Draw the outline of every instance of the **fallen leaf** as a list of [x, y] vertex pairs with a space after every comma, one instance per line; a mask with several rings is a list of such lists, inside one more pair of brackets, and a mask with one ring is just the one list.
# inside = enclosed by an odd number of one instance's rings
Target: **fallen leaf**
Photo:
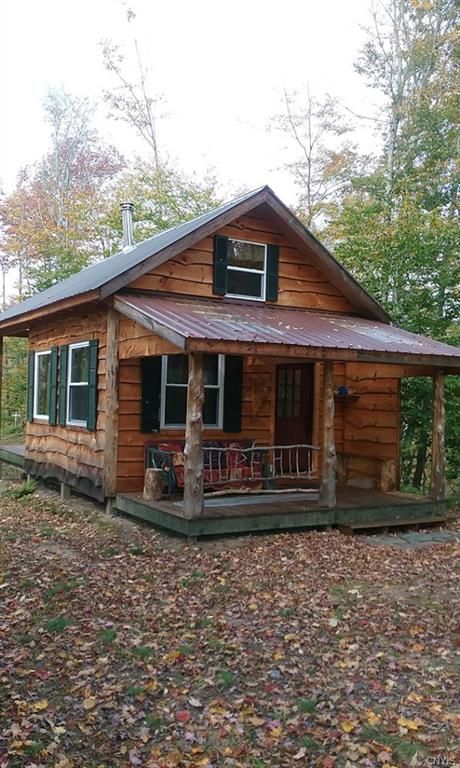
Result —
[[184, 723], [188, 722], [191, 718], [191, 714], [189, 711], [185, 710], [181, 710], [181, 711], [176, 712], [176, 720], [180, 722]]
[[40, 711], [45, 710], [48, 706], [48, 700], [46, 699], [42, 699], [33, 704], [33, 709], [36, 711]]
[[356, 727], [356, 723], [350, 720], [346, 720], [341, 723], [342, 730], [347, 733], [348, 733], [352, 732], [355, 728]]
[[89, 697], [84, 699], [83, 704], [83, 708], [87, 711], [91, 710], [96, 706], [97, 702], [97, 701], [95, 697]]

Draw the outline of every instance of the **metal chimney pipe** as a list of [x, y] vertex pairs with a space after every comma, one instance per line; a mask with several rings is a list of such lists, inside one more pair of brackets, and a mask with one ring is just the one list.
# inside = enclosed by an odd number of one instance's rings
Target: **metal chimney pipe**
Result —
[[134, 246], [133, 218], [134, 204], [130, 202], [124, 202], [120, 204], [122, 216], [123, 232], [123, 249]]

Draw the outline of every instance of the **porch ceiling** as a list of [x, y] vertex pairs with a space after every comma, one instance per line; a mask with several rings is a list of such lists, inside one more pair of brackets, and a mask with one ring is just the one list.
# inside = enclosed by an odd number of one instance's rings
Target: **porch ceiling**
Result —
[[414, 334], [383, 323], [353, 316], [286, 308], [260, 302], [240, 300], [214, 300], [162, 295], [117, 294], [114, 301], [116, 309], [183, 350], [201, 350], [245, 352], [241, 345], [247, 346], [247, 353], [287, 354], [322, 359], [373, 361], [383, 360], [398, 363], [420, 363], [447, 368], [452, 372], [460, 372], [460, 348], [435, 341], [430, 338]]

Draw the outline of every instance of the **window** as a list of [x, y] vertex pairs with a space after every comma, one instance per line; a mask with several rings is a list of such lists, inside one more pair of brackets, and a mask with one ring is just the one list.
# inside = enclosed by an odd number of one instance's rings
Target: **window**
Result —
[[265, 300], [266, 269], [266, 245], [229, 239], [227, 247], [227, 295], [238, 297], [246, 297]]
[[279, 246], [275, 244], [265, 244], [228, 238], [222, 235], [214, 235], [214, 244], [213, 292], [217, 295], [261, 301], [278, 301], [279, 265]]
[[49, 419], [50, 378], [50, 369], [51, 351], [35, 352], [34, 393], [33, 418]]
[[67, 396], [67, 423], [78, 426], [87, 426], [89, 407], [89, 342], [83, 342], [78, 344], [69, 345], [68, 377]]
[[[162, 356], [161, 387], [161, 427], [184, 427], [186, 419], [187, 389], [188, 375], [188, 358], [183, 355]], [[224, 355], [204, 355], [203, 359], [205, 395], [203, 409], [203, 422], [205, 426], [210, 427], [221, 428], [223, 420], [223, 393]]]

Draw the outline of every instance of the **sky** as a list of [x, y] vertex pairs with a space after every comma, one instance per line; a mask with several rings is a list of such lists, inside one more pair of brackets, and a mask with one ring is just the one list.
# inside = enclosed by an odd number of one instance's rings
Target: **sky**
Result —
[[[98, 101], [97, 127], [106, 139], [116, 145], [127, 158], [143, 149], [132, 130], [108, 118], [101, 92], [115, 83], [103, 66], [100, 43], [104, 38], [123, 45], [127, 54], [132, 55], [134, 34], [138, 40], [143, 60], [148, 67], [151, 87], [165, 94], [164, 113], [157, 130], [160, 147], [187, 172], [202, 174], [210, 168], [218, 178], [223, 192], [254, 188], [267, 183], [289, 203], [295, 194], [292, 182], [281, 168], [285, 156], [283, 138], [268, 130], [271, 116], [279, 111], [282, 89], [300, 89], [308, 83], [313, 95], [334, 94], [353, 112], [372, 111], [374, 97], [352, 66], [366, 36], [362, 26], [369, 22], [371, 0], [243, 0], [212, 2], [208, 0], [130, 0], [0, 0], [0, 188], [10, 193], [20, 168], [39, 159], [47, 148], [48, 135], [42, 104], [47, 88], [62, 85], [69, 92]], [[372, 151], [375, 141], [367, 123], [358, 127], [357, 138], [364, 151]], [[135, 10], [136, 19], [129, 24], [126, 19], [127, 8]]]

